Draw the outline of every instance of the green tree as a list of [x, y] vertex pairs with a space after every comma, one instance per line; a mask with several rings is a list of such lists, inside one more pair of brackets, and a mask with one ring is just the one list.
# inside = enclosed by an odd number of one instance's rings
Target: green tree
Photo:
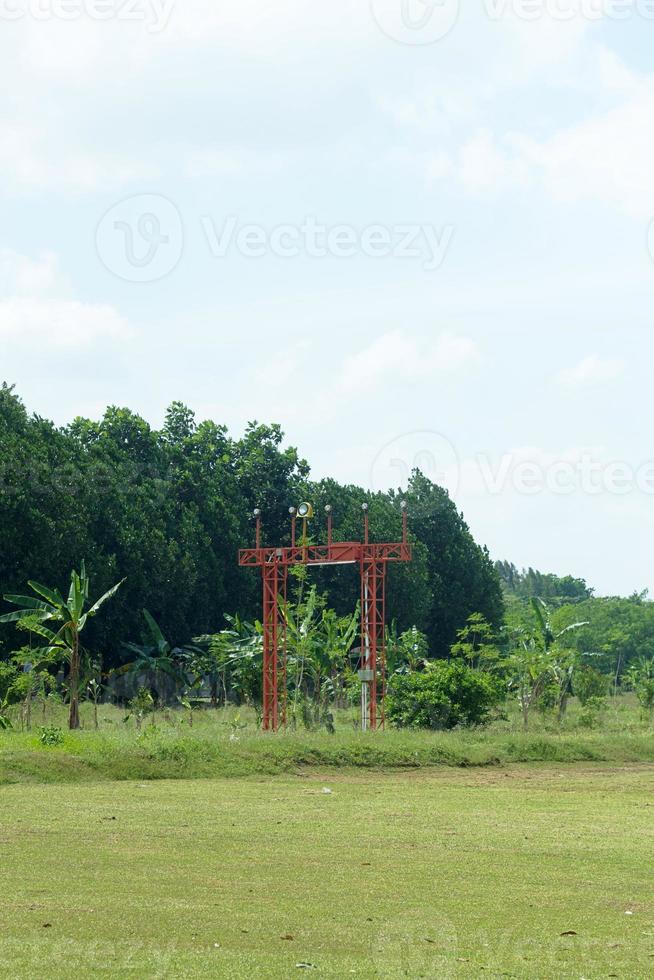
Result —
[[467, 620], [466, 625], [457, 632], [457, 641], [451, 648], [452, 657], [461, 657], [472, 667], [488, 669], [496, 665], [500, 657], [500, 650], [497, 644], [493, 628], [480, 613], [473, 613]]
[[445, 490], [435, 485], [420, 472], [414, 471], [406, 496], [408, 502], [411, 531], [426, 548], [430, 602], [426, 631], [429, 638], [432, 656], [446, 658], [456, 640], [457, 630], [463, 628], [470, 615], [479, 612], [494, 629], [499, 629], [503, 622], [504, 606], [499, 579], [487, 550], [475, 542], [464, 520]]

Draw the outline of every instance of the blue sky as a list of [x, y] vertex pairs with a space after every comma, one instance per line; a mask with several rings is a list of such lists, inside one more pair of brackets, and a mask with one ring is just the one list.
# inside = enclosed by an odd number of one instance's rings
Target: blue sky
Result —
[[63, 424], [78, 414], [99, 417], [107, 404], [128, 405], [158, 425], [170, 400], [180, 399], [239, 434], [248, 420], [278, 421], [319, 475], [379, 488], [398, 483], [416, 463], [448, 486], [479, 540], [498, 558], [586, 577], [603, 594], [654, 588], [651, 560], [654, 490], [654, 450], [646, 432], [652, 379], [654, 267], [654, 68], [651, 54], [654, 2], [480, 0], [459, 5], [453, 0], [333, 0], [328, 4], [239, 0], [0, 0], [0, 63], [4, 95], [0, 111], [0, 375], [13, 383], [30, 408]]

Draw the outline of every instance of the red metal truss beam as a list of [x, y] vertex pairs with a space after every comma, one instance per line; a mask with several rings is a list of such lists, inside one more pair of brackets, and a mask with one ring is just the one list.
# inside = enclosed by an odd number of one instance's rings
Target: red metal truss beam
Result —
[[411, 545], [405, 542], [372, 544], [363, 544], [359, 542], [337, 542], [330, 545], [315, 545], [274, 548], [260, 548], [240, 549], [239, 554], [239, 565], [243, 567], [264, 566], [273, 563], [286, 566], [306, 565], [354, 564], [362, 561], [407, 562], [412, 558]]

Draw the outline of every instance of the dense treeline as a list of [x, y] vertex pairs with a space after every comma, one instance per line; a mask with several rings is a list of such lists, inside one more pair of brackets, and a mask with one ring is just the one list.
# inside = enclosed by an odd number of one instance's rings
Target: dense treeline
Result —
[[[362, 501], [368, 501], [373, 540], [396, 539], [400, 528], [399, 497], [393, 492], [371, 494], [356, 486], [343, 486], [332, 480], [312, 482], [308, 463], [287, 446], [279, 426], [250, 424], [242, 438], [231, 438], [226, 428], [211, 421], [197, 422], [190, 408], [173, 402], [160, 431], [126, 408], [109, 407], [100, 422], [79, 418], [63, 428], [30, 413], [10, 387], [4, 383], [0, 391], [0, 594], [23, 592], [28, 578], [64, 588], [71, 570], [85, 558], [94, 593], [100, 594], [124, 577], [127, 581], [100, 617], [89, 623], [84, 643], [102, 655], [105, 666], [116, 666], [124, 656], [123, 643], [139, 636], [143, 625], [142, 609], [147, 607], [173, 644], [185, 644], [193, 636], [222, 630], [226, 614], [235, 613], [253, 619], [259, 616], [260, 583], [254, 572], [237, 568], [237, 548], [253, 540], [251, 511], [258, 506], [264, 514], [266, 542], [289, 541], [288, 506], [310, 498], [317, 510], [311, 533], [320, 539], [325, 503], [334, 507], [336, 539], [360, 537]], [[480, 613], [499, 630], [505, 608], [499, 579], [486, 550], [475, 543], [467, 526], [446, 492], [416, 471], [408, 491], [411, 535], [415, 543], [414, 562], [391, 569], [388, 612], [400, 631], [415, 625], [427, 634], [431, 656], [445, 656], [471, 613]], [[352, 611], [359, 595], [356, 571], [324, 569], [314, 579], [337, 613]], [[18, 645], [15, 630], [4, 626], [0, 638], [6, 654]]]
[[544, 600], [551, 609], [552, 621], [555, 629], [562, 630], [574, 623], [583, 624], [566, 636], [566, 643], [595, 668], [618, 683], [634, 663], [654, 656], [654, 603], [648, 599], [647, 592], [637, 593], [629, 597], [595, 597], [592, 590], [583, 579], [540, 572], [531, 568], [520, 571], [510, 562], [496, 562], [495, 566], [502, 582], [506, 611], [507, 637], [523, 628], [534, 628], [537, 624], [532, 599]]
[[594, 590], [588, 586], [585, 580], [571, 576], [562, 577], [549, 573], [543, 573], [532, 568], [520, 570], [512, 563], [505, 561], [496, 561], [495, 567], [506, 591], [512, 595], [524, 598], [537, 597], [553, 603], [573, 602], [591, 598]]

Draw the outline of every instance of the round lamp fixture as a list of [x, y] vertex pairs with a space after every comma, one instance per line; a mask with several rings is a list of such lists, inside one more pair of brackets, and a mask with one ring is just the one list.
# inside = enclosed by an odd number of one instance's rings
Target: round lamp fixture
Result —
[[253, 516], [256, 518], [260, 517], [261, 515], [261, 510], [258, 508], [256, 508], [253, 512]]
[[307, 502], [302, 502], [298, 507], [298, 516], [304, 519], [308, 519], [313, 517], [314, 513], [313, 508], [311, 504]]

